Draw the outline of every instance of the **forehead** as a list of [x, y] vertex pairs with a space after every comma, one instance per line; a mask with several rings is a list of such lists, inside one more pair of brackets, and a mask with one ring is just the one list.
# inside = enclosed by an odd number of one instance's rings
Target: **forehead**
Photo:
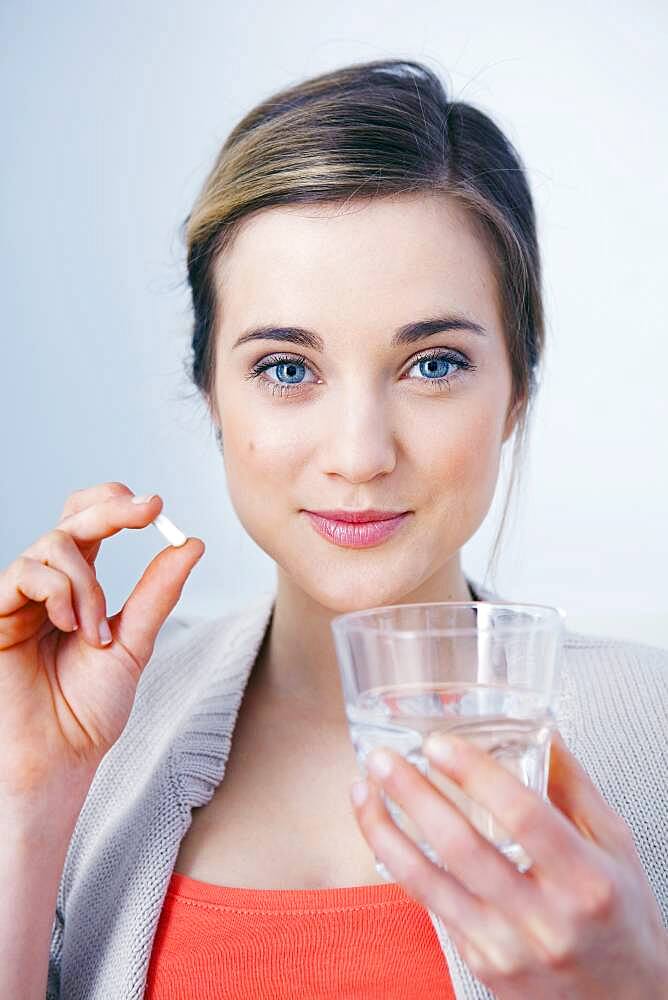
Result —
[[496, 281], [489, 253], [462, 208], [445, 195], [406, 194], [363, 201], [265, 208], [245, 219], [231, 245], [217, 263], [216, 280], [220, 304], [220, 336], [229, 341], [242, 326], [274, 322], [316, 327], [326, 339], [326, 329], [348, 328], [353, 336], [363, 330], [384, 332], [433, 312], [460, 310], [491, 330], [500, 326]]

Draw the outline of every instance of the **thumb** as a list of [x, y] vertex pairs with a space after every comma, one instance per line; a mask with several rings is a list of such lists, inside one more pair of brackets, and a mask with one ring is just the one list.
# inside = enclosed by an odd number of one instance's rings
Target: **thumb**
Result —
[[114, 639], [120, 642], [134, 658], [142, 670], [151, 657], [158, 632], [180, 598], [184, 586], [190, 572], [205, 550], [204, 542], [197, 538], [190, 538], [181, 546], [169, 546], [156, 555], [149, 564], [120, 611], [109, 620]]

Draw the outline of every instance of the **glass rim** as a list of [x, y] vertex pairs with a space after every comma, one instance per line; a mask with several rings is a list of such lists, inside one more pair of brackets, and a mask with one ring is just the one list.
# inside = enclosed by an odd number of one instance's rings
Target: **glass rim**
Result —
[[[523, 633], [554, 627], [556, 623], [563, 628], [567, 616], [565, 610], [556, 606], [523, 602], [456, 601], [458, 602], [436, 601], [388, 605], [348, 612], [335, 616], [330, 623], [330, 627], [340, 633], [352, 631], [383, 634], [399, 638], [405, 638], [423, 635], [442, 636], [468, 635], [473, 636], [489, 633]], [[497, 625], [491, 628], [487, 625], [442, 627], [429, 626], [424, 629], [417, 628], [392, 628], [390, 632], [378, 625], [370, 624], [363, 620], [369, 617], [398, 609], [440, 607], [471, 608], [482, 607], [515, 610], [522, 609], [537, 610], [550, 613], [541, 615], [529, 624], [510, 623]]]

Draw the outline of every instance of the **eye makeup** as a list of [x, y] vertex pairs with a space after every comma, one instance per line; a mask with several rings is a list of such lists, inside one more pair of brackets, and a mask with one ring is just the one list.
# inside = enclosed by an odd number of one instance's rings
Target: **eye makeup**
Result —
[[[271, 369], [290, 365], [296, 367], [309, 367], [305, 357], [301, 355], [276, 354], [263, 358], [252, 366], [247, 376], [248, 380], [257, 379], [261, 387], [270, 390], [273, 394], [292, 395], [301, 390], [301, 386], [318, 383], [310, 382], [282, 382], [267, 378], [263, 373]], [[457, 371], [448, 375], [415, 380], [427, 383], [435, 390], [449, 389], [452, 382], [469, 372], [475, 371], [478, 367], [467, 359], [461, 352], [449, 350], [437, 350], [431, 349], [413, 358], [407, 370], [422, 362], [445, 362]]]

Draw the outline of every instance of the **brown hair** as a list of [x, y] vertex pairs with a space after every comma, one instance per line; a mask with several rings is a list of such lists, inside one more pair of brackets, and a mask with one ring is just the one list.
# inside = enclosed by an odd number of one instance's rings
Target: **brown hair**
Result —
[[494, 565], [527, 438], [528, 415], [537, 387], [537, 373], [545, 342], [540, 259], [533, 202], [520, 156], [510, 141], [487, 115], [470, 104], [448, 99], [443, 83], [431, 69], [419, 62], [390, 59], [354, 64], [314, 77], [272, 95], [248, 112], [229, 133], [182, 229], [187, 251], [187, 267], [194, 317], [188, 376], [211, 407], [215, 380], [215, 328], [221, 302], [216, 298], [214, 268], [219, 257], [230, 248], [243, 220], [260, 209], [296, 203], [347, 202], [411, 192], [444, 193], [461, 205], [489, 252], [497, 278], [504, 330], [512, 375], [510, 409], [516, 412], [511, 479], [488, 570]]

